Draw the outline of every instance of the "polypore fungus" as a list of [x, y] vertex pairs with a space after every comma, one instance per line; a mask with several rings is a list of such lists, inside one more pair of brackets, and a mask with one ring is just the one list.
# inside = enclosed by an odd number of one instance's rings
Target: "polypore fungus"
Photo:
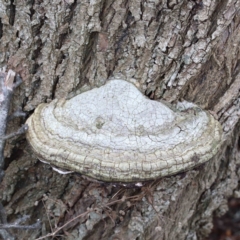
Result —
[[34, 113], [27, 121], [29, 128], [27, 135], [27, 139], [39, 158], [51, 164], [61, 168], [74, 171], [103, 181], [122, 182], [129, 182], [144, 181], [174, 174], [181, 171], [185, 171], [209, 160], [217, 153], [221, 144], [221, 137], [222, 133], [221, 126], [211, 115], [193, 104], [185, 102], [179, 103], [176, 110], [171, 109], [163, 103], [146, 98], [133, 84], [123, 80], [111, 80], [100, 88], [93, 89], [76, 96], [69, 100], [62, 99], [53, 101], [49, 104], [39, 104]]

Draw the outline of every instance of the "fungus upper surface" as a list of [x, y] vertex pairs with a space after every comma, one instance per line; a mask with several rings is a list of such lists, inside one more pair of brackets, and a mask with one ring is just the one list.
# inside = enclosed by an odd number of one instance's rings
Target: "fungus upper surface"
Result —
[[209, 114], [193, 104], [185, 102], [179, 104], [179, 110], [173, 110], [162, 103], [148, 99], [132, 84], [123, 80], [112, 80], [103, 86], [83, 93], [69, 100], [62, 99], [53, 101], [49, 104], [40, 104], [32, 115], [27, 121], [29, 128], [27, 135], [27, 139], [39, 158], [61, 168], [78, 172], [103, 181], [126, 182], [144, 181], [174, 174], [178, 172], [187, 170], [208, 160], [216, 154], [221, 144], [221, 125]]

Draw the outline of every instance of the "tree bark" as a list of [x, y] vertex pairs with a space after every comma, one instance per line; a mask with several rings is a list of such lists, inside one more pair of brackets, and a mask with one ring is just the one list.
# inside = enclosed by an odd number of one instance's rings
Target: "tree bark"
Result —
[[[240, 51], [239, 47], [240, 35], [240, 1], [236, 0], [163, 0], [131, 0], [94, 0], [34, 0], [25, 1], [17, 0], [0, 0], [0, 9], [1, 65], [12, 69], [22, 77], [24, 83], [14, 93], [11, 105], [12, 111], [21, 108], [30, 114], [41, 102], [49, 102], [56, 98], [70, 98], [82, 92], [105, 84], [108, 79], [120, 77], [136, 84], [141, 92], [153, 100], [164, 100], [172, 104], [184, 99], [212, 112], [222, 125], [224, 134], [221, 151], [210, 161], [195, 169], [187, 172], [149, 182], [140, 188], [126, 188], [92, 181], [76, 173], [65, 175], [54, 172], [50, 166], [38, 161], [32, 152], [23, 136], [7, 142], [5, 149], [5, 175], [0, 186], [1, 201], [4, 206], [9, 222], [13, 222], [24, 214], [30, 215], [29, 225], [41, 219], [42, 228], [35, 230], [8, 230], [17, 239], [38, 239], [69, 223], [53, 236], [61, 235], [63, 239], [204, 239], [211, 231], [213, 214], [220, 216], [227, 211], [227, 198], [231, 196], [240, 197], [238, 182], [240, 158], [239, 122], [240, 110]], [[8, 131], [16, 130], [24, 120], [15, 120], [9, 123]], [[73, 222], [67, 222], [77, 216]]]

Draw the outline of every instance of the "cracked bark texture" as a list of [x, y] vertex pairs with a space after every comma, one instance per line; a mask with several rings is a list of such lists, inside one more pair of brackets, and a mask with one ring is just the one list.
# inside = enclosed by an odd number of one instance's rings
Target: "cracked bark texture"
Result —
[[[239, 49], [240, 31], [240, 0], [211, 0], [183, 1], [137, 0], [129, 1], [97, 0], [93, 1], [81, 0], [6, 1], [0, 0], [0, 57], [1, 67], [6, 65], [21, 75], [24, 82], [14, 94], [11, 106], [13, 110], [21, 107], [30, 113], [42, 102], [49, 102], [57, 98], [69, 98], [94, 87], [103, 85], [109, 77], [119, 77], [135, 82], [139, 90], [151, 99], [160, 99], [172, 103], [184, 99], [212, 112], [221, 123], [224, 131], [224, 142], [221, 151], [211, 160], [199, 168], [171, 177], [163, 178], [156, 182], [150, 183], [139, 189], [125, 189], [107, 184], [92, 182], [77, 174], [61, 175], [53, 171], [51, 167], [38, 161], [32, 154], [23, 138], [8, 141], [5, 150], [5, 176], [0, 186], [1, 200], [8, 215], [8, 222], [14, 222], [18, 214], [27, 214], [31, 216], [29, 223], [34, 223], [39, 217], [43, 224], [41, 230], [15, 231], [16, 239], [35, 239], [52, 231], [48, 222], [60, 226], [76, 216], [90, 209], [94, 209], [66, 226], [61, 233], [67, 239], [203, 239], [211, 232], [213, 214], [222, 215], [227, 209], [227, 198], [231, 196], [239, 197], [240, 193], [238, 184], [240, 159], [239, 128], [240, 102], [239, 98], [240, 80], [240, 53]], [[19, 121], [14, 121], [8, 125], [9, 132], [18, 128]], [[107, 202], [119, 200], [109, 208]]]

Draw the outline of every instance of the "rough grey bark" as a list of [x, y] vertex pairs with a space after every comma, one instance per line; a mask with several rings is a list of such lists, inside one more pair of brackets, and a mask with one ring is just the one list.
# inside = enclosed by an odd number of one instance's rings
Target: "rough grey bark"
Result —
[[[22, 108], [30, 113], [42, 102], [49, 102], [54, 98], [70, 97], [94, 87], [103, 85], [109, 77], [120, 77], [136, 83], [139, 89], [151, 99], [160, 99], [173, 103], [183, 99], [193, 102], [206, 110], [210, 110], [221, 123], [224, 131], [224, 141], [221, 151], [210, 161], [199, 168], [185, 173], [148, 183], [141, 188], [126, 189], [121, 187], [89, 181], [78, 174], [61, 175], [53, 171], [51, 167], [38, 161], [31, 152], [24, 138], [20, 138], [8, 142], [5, 149], [6, 174], [0, 186], [1, 200], [8, 215], [8, 222], [13, 222], [20, 215], [27, 214], [31, 216], [29, 225], [39, 219], [43, 222], [41, 231], [14, 231], [16, 239], [35, 239], [55, 231], [56, 226], [60, 227], [69, 220], [81, 214], [79, 218], [70, 223], [57, 233], [69, 239], [203, 239], [211, 230], [213, 213], [221, 216], [227, 209], [227, 198], [233, 195], [239, 198], [239, 125], [240, 53], [239, 49], [240, 29], [240, 0], [191, 0], [176, 1], [172, 0], [138, 0], [128, 1], [98, 0], [94, 1], [82, 0], [0, 1], [1, 68], [6, 65], [22, 76], [24, 82], [20, 89], [13, 94], [12, 109]], [[14, 121], [9, 124], [9, 130], [16, 130], [21, 123]]]

